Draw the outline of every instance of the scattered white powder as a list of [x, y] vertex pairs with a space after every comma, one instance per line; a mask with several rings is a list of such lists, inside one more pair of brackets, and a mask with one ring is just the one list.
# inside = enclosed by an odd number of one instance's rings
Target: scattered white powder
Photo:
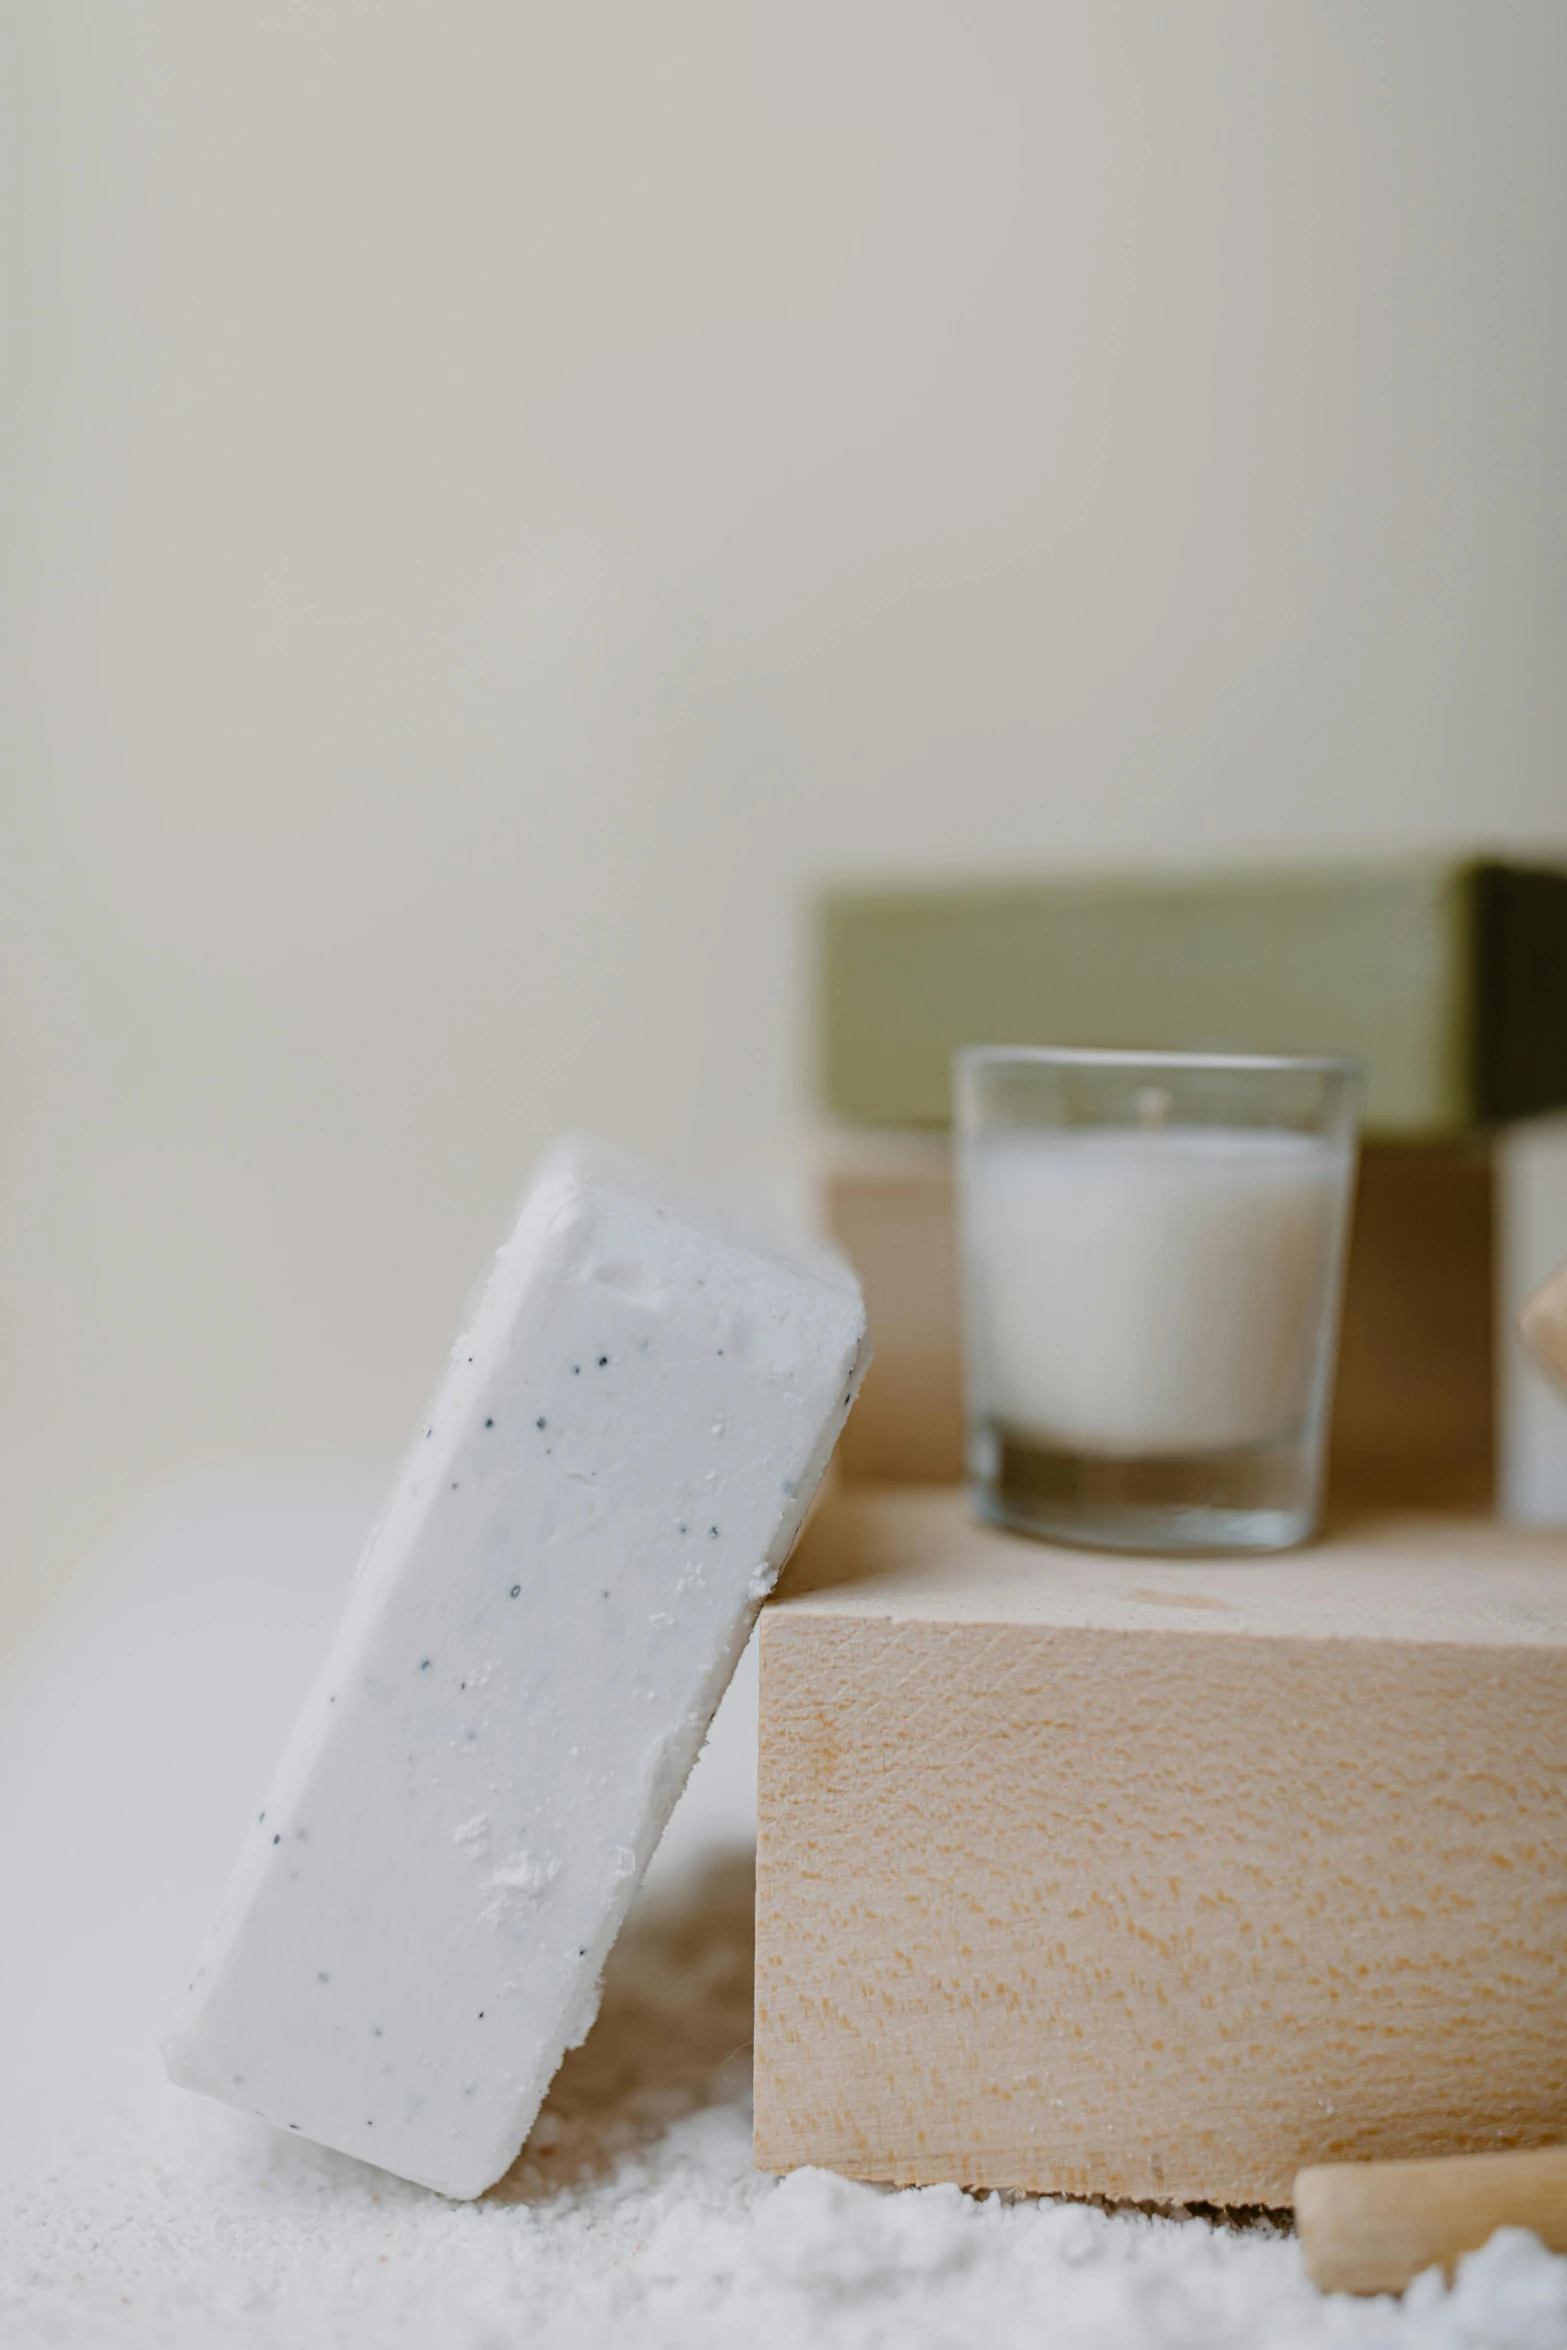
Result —
[[464, 2350], [908, 2350], [1249, 2350], [1264, 2343], [1285, 2350], [1559, 2350], [1567, 2340], [1567, 2267], [1521, 2233], [1499, 2237], [1464, 2264], [1453, 2292], [1429, 2276], [1397, 2303], [1324, 2300], [1305, 2282], [1293, 2240], [1064, 2205], [972, 2199], [950, 2186], [888, 2194], [809, 2170], [776, 2183], [753, 2174], [741, 2098], [672, 2121], [649, 2149], [623, 2155], [605, 2177], [534, 2201], [459, 2207], [213, 2107], [161, 2111], [149, 2136], [99, 2116], [92, 2141], [67, 2168], [12, 2189], [0, 2262], [0, 2340], [76, 2350]]
[[228, 1857], [235, 1808], [264, 1774], [337, 1593], [327, 1568], [353, 1557], [354, 1511], [262, 1505], [251, 1492], [243, 1516], [210, 1512], [108, 1591], [0, 1711], [0, 2299], [5, 2350], [1039, 2350], [1567, 2350], [1567, 2263], [1515, 2233], [1470, 2258], [1451, 2292], [1430, 2275], [1397, 2302], [1322, 2298], [1308, 2284], [1292, 2237], [1059, 2203], [970, 2198], [951, 2186], [891, 2194], [809, 2170], [777, 2183], [751, 2170], [749, 2129], [750, 1875], [744, 1856], [691, 1869], [644, 1897], [607, 1968], [598, 2024], [565, 2066], [523, 2158], [492, 2197], [461, 2207], [167, 2086], [152, 2047], [160, 2007]]
[[1397, 2302], [1324, 2299], [1306, 2283], [1296, 2242], [1271, 2224], [1230, 2233], [1206, 2223], [1036, 2200], [968, 2197], [955, 2186], [888, 2192], [809, 2169], [778, 2182], [751, 2169], [748, 2081], [750, 1863], [738, 1856], [688, 1875], [639, 1907], [609, 1966], [598, 2025], [566, 2064], [528, 2148], [503, 2187], [477, 2206], [461, 2206], [169, 2088], [149, 2072], [143, 2097], [128, 2105], [89, 2080], [72, 2086], [76, 2131], [68, 2157], [36, 2176], [11, 2182], [0, 2232], [0, 2343], [84, 2350], [542, 2350], [1067, 2350], [1562, 2350], [1567, 2343], [1567, 2264], [1516, 2231], [1466, 2261], [1452, 2292], [1433, 2273]]

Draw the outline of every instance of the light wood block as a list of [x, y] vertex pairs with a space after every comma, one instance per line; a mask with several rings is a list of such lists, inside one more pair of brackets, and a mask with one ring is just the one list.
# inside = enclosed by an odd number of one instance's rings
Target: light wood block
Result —
[[[1362, 1156], [1345, 1289], [1329, 1463], [1329, 1503], [1395, 1508], [1478, 1510], [1490, 1507], [1495, 1483], [1496, 1381], [1492, 1155], [1486, 1145], [1369, 1146]], [[842, 1149], [823, 1182], [823, 1222], [857, 1269], [866, 1295], [875, 1359], [840, 1447], [840, 1474], [851, 1483], [956, 1482], [962, 1475], [963, 1441], [955, 1207], [950, 1153], [936, 1140], [917, 1146], [897, 1150], [875, 1141]]]
[[964, 1443], [954, 1186], [950, 1151], [943, 1141], [895, 1152], [871, 1148], [831, 1169], [823, 1186], [823, 1222], [860, 1276], [872, 1335], [873, 1361], [835, 1456], [839, 1476], [856, 1484], [956, 1484], [963, 1475]]
[[1452, 1518], [1350, 1525], [1314, 1549], [1257, 1563], [1072, 1554], [975, 1527], [956, 1494], [849, 1490], [823, 1509], [762, 1629], [755, 2106], [757, 2163], [775, 2171], [813, 2163], [867, 2179], [1281, 2206], [1303, 2164], [1526, 2148], [1567, 2137], [1567, 1538]]
[[1567, 2251], [1567, 2148], [1500, 2153], [1414, 2162], [1314, 2166], [1302, 2171], [1295, 2183], [1296, 2224], [1310, 2277], [1321, 2291], [1401, 2292], [1425, 2269], [1440, 2264], [1450, 2278], [1462, 2256], [1483, 2246], [1499, 2227], [1529, 2228], [1550, 2251]]

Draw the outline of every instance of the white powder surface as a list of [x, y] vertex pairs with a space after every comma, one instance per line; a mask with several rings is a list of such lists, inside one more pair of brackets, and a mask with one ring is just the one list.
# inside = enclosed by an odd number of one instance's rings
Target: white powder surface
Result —
[[737, 1684], [606, 1976], [599, 2022], [564, 2067], [524, 2156], [497, 2193], [462, 2207], [169, 2087], [153, 2049], [159, 2012], [333, 1618], [375, 1488], [341, 1479], [215, 1487], [153, 1517], [91, 1578], [0, 1701], [0, 2340], [6, 2350], [115, 2344], [118, 2350], [511, 2350], [531, 2346], [757, 2345], [816, 2350], [1222, 2350], [1249, 2344], [1486, 2350], [1567, 2350], [1567, 2264], [1516, 2233], [1470, 2257], [1451, 2291], [1430, 2275], [1397, 2301], [1318, 2296], [1287, 2233], [1024, 2199], [970, 2198], [954, 2187], [889, 2193], [810, 2170], [776, 2182], [750, 2167], [749, 2106], [751, 1686]]

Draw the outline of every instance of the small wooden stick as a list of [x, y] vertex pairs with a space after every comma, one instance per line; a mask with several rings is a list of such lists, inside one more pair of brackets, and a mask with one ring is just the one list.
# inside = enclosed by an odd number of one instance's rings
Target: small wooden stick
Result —
[[1400, 2292], [1426, 2268], [1440, 2262], [1450, 2277], [1458, 2257], [1483, 2245], [1497, 2228], [1515, 2226], [1532, 2230], [1551, 2251], [1567, 2251], [1567, 2147], [1533, 2151], [1411, 2161], [1312, 2166], [1297, 2173], [1294, 2191], [1296, 2225], [1311, 2280], [1323, 2291]]
[[1564, 1265], [1524, 1306], [1519, 1317], [1519, 1331], [1532, 1352], [1560, 1385], [1567, 1387], [1567, 1265]]

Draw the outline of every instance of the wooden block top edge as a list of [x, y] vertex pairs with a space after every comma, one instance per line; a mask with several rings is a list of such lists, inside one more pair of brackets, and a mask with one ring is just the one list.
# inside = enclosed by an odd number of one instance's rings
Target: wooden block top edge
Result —
[[1182, 1558], [1075, 1550], [998, 1531], [975, 1520], [961, 1489], [864, 1487], [834, 1493], [814, 1518], [763, 1622], [769, 1632], [812, 1619], [1166, 1632], [1316, 1640], [1348, 1639], [1567, 1650], [1567, 1531], [1512, 1527], [1484, 1518], [1391, 1516], [1348, 1519], [1307, 1549], [1250, 1558], [1222, 1555]]

